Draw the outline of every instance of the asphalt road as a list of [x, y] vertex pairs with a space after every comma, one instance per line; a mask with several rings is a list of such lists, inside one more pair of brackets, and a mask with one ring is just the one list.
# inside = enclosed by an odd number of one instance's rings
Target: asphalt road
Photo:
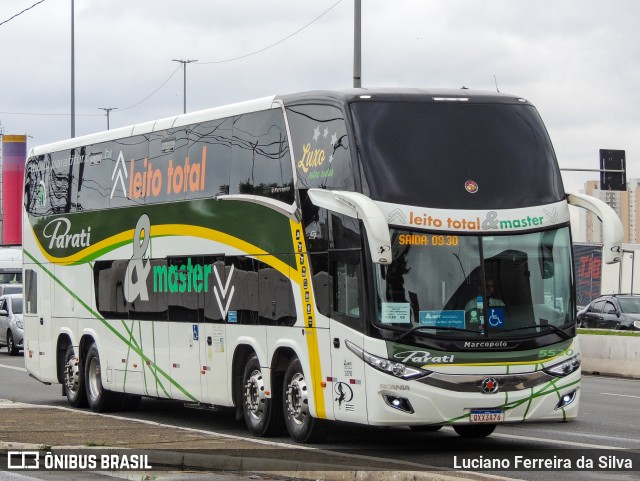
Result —
[[[583, 376], [580, 415], [577, 421], [569, 423], [502, 425], [490, 437], [478, 440], [462, 439], [449, 428], [433, 433], [417, 433], [404, 428], [372, 428], [343, 424], [336, 426], [328, 440], [317, 447], [321, 449], [370, 457], [395, 459], [452, 468], [453, 454], [457, 454], [458, 460], [485, 458], [522, 453], [530, 458], [535, 458], [543, 451], [548, 458], [550, 451], [563, 458], [570, 449], [572, 453], [584, 453], [588, 456], [610, 455], [611, 451], [600, 451], [620, 448], [640, 451], [638, 408], [640, 400], [640, 380], [621, 379], [596, 376]], [[180, 402], [144, 399], [138, 412], [119, 414], [128, 417], [152, 421], [178, 427], [185, 427], [250, 438], [243, 424], [234, 420], [234, 412], [229, 410], [216, 412], [187, 409]], [[27, 403], [51, 406], [68, 406], [59, 385], [47, 386], [29, 378], [23, 366], [23, 357], [9, 357], [4, 350], [0, 354], [0, 398]], [[636, 480], [640, 478], [640, 466], [636, 466], [634, 472], [617, 472], [606, 470], [552, 472], [527, 469], [496, 472], [501, 476], [530, 480], [556, 479], [571, 480]], [[292, 443], [285, 437], [271, 440], [281, 443]]]

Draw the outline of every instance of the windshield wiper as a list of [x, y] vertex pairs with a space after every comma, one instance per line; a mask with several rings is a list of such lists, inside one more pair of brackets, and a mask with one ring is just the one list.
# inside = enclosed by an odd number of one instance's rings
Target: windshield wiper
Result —
[[552, 324], [533, 324], [526, 326], [512, 329], [504, 330], [500, 332], [511, 332], [519, 330], [529, 329], [536, 328], [548, 328], [552, 330], [559, 335], [564, 339], [569, 339], [572, 337], [561, 329], [556, 326]]
[[442, 326], [443, 327], [433, 326], [429, 326], [423, 325], [414, 327], [400, 335], [395, 341], [399, 341], [407, 337], [412, 334], [413, 334], [422, 330], [443, 330], [463, 332], [467, 332], [479, 335], [480, 331], [464, 329], [459, 328]]

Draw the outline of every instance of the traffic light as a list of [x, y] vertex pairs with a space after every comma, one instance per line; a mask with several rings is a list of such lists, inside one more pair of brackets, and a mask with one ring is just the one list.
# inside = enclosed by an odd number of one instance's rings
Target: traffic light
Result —
[[600, 189], [612, 191], [627, 191], [626, 172], [626, 159], [624, 150], [618, 150], [600, 149]]

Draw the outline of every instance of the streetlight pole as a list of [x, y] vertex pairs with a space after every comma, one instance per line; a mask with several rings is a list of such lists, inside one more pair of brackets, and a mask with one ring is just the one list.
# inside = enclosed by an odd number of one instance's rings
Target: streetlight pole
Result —
[[75, 81], [74, 48], [74, 0], [71, 0], [71, 138], [75, 137]]
[[172, 61], [181, 63], [183, 68], [183, 83], [184, 87], [183, 92], [184, 92], [183, 97], [183, 113], [187, 114], [186, 113], [186, 64], [194, 62], [198, 62], [197, 61], [196, 59], [184, 60], [186, 59], [172, 59]]
[[105, 107], [101, 107], [98, 109], [103, 110], [106, 112], [107, 124], [107, 130], [110, 130], [110, 126], [109, 117], [110, 111], [118, 109], [114, 107], [103, 108]]
[[353, 84], [354, 88], [361, 88], [361, 0], [354, 0], [354, 61]]

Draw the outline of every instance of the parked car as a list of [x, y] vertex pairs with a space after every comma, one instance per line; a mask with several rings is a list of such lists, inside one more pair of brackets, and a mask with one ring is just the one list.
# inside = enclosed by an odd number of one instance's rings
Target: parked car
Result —
[[6, 345], [9, 355], [17, 355], [23, 348], [23, 294], [7, 294], [0, 296], [0, 346]]
[[23, 292], [23, 285], [20, 283], [8, 283], [4, 284], [0, 284], [0, 296], [7, 294], [22, 294]]
[[636, 330], [640, 331], [640, 295], [631, 295], [615, 294], [613, 295], [604, 295], [597, 298], [584, 308], [578, 312], [578, 326], [588, 328], [598, 328], [622, 330]]

